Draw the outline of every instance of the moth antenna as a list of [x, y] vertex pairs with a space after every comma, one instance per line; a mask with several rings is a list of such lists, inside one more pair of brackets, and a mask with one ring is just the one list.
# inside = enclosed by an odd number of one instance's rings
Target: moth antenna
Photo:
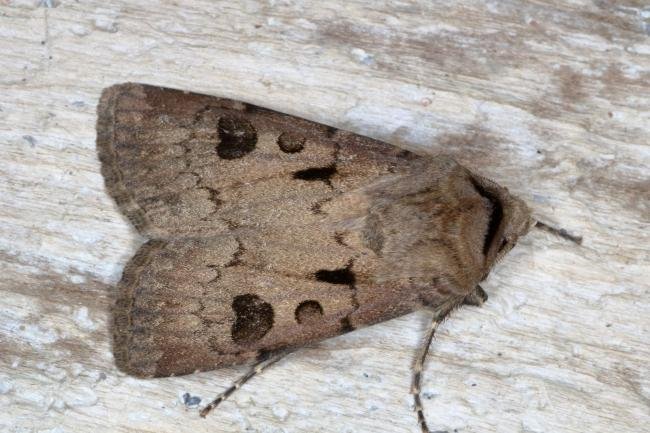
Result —
[[568, 240], [577, 244], [581, 245], [583, 240], [582, 236], [574, 235], [570, 234], [566, 229], [557, 228], [540, 221], [536, 221], [535, 227], [546, 231], [554, 234], [564, 239]]
[[261, 359], [254, 363], [248, 371], [234, 382], [231, 386], [220, 394], [200, 411], [200, 416], [204, 418], [223, 401], [225, 400], [237, 390], [243, 386], [246, 382], [258, 374], [262, 373], [264, 370], [277, 362], [290, 352], [284, 351], [273, 354], [270, 357], [268, 353]]
[[414, 367], [411, 390], [414, 399], [415, 409], [419, 425], [421, 429], [422, 433], [430, 433], [425, 420], [420, 394], [421, 390], [421, 377], [425, 360], [437, 328], [440, 323], [444, 320], [444, 316], [441, 317], [435, 314], [434, 314], [419, 354]]

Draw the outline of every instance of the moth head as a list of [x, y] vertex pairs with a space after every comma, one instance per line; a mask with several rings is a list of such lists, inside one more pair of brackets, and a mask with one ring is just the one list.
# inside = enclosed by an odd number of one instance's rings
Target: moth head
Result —
[[498, 239], [498, 246], [496, 250], [495, 262], [499, 260], [515, 246], [519, 238], [527, 234], [536, 221], [531, 217], [529, 208], [522, 200], [507, 193], [507, 197], [503, 198], [504, 216], [502, 223], [503, 225], [503, 230]]
[[472, 184], [476, 190], [489, 204], [490, 211], [484, 238], [483, 253], [485, 258], [484, 279], [494, 264], [510, 251], [516, 244], [519, 238], [525, 235], [535, 223], [525, 202], [510, 194], [508, 190], [485, 178], [473, 175], [471, 179]]

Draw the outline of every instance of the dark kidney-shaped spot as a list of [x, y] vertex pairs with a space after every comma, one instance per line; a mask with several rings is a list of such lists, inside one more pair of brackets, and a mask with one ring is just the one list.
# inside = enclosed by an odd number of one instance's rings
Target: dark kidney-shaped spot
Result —
[[238, 344], [247, 344], [252, 343], [260, 339], [272, 328], [274, 314], [272, 305], [260, 299], [257, 295], [251, 294], [237, 295], [233, 300], [232, 307], [236, 315], [235, 322], [232, 327], [231, 333], [233, 341]]
[[308, 324], [306, 325], [314, 324], [321, 320], [323, 315], [323, 309], [320, 303], [314, 300], [308, 300], [300, 303], [295, 310], [295, 317], [296, 321], [300, 324]]
[[304, 147], [306, 139], [304, 137], [294, 133], [288, 132], [284, 132], [277, 138], [277, 143], [279, 147], [283, 152], [288, 153], [296, 153], [302, 151]]
[[219, 143], [216, 150], [219, 157], [226, 159], [236, 159], [244, 156], [254, 150], [257, 142], [257, 132], [251, 123], [245, 119], [239, 117], [229, 116], [222, 116], [218, 122], [218, 127]]

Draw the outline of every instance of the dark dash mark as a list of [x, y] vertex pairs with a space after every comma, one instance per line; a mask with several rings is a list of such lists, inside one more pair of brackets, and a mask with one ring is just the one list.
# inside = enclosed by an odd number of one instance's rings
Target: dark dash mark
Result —
[[[356, 280], [355, 273], [351, 270], [355, 261], [351, 259], [345, 268], [340, 268], [332, 270], [321, 269], [314, 274], [315, 278], [319, 281], [340, 285], [347, 285], [351, 292], [351, 304], [355, 312], [359, 307], [359, 302], [357, 298], [357, 290], [355, 284]], [[347, 332], [355, 329], [350, 320], [350, 313], [340, 321], [341, 327], [341, 332]]]
[[331, 164], [323, 167], [314, 167], [302, 170], [297, 171], [293, 173], [293, 178], [306, 181], [321, 181], [325, 183], [331, 187], [331, 178], [337, 173], [336, 164]]
[[317, 271], [315, 274], [316, 279], [319, 281], [326, 282], [332, 284], [348, 285], [353, 286], [355, 283], [355, 274], [351, 271], [349, 267], [330, 270], [326, 270], [322, 269]]

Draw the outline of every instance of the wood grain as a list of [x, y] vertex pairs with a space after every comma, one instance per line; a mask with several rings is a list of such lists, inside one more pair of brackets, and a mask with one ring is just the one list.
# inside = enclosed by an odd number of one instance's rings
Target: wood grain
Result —
[[584, 432], [642, 432], [650, 421], [650, 179], [650, 9], [646, 1], [461, 1], [450, 4], [417, 0], [398, 2], [227, 2], [189, 1], [183, 3], [1, 0], [0, 5], [0, 276], [0, 431], [194, 431], [327, 432], [418, 431], [408, 392], [410, 371], [428, 316], [418, 313], [300, 350], [245, 386], [205, 420], [198, 417], [194, 396], [208, 401], [244, 370], [232, 368], [179, 378], [140, 381], [117, 372], [111, 353], [107, 314], [123, 265], [142, 242], [105, 192], [95, 149], [95, 108], [102, 88], [118, 82], [139, 81], [247, 101], [404, 146], [448, 152], [469, 168], [495, 179], [530, 204], [536, 217], [585, 236], [581, 248], [539, 230], [524, 238], [484, 285], [491, 298], [482, 308], [463, 308], [441, 326], [423, 377], [424, 404], [431, 429], [452, 432]]

